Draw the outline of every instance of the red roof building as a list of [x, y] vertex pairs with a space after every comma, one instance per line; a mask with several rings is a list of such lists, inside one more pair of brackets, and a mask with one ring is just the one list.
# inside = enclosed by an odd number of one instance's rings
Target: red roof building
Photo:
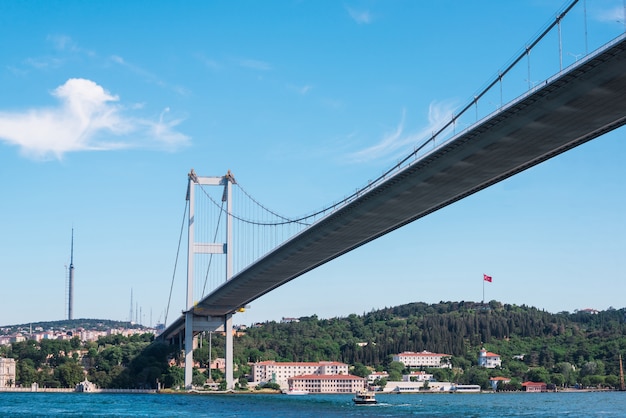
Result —
[[529, 392], [546, 392], [547, 390], [547, 384], [543, 382], [532, 382], [528, 381], [521, 384], [524, 391]]
[[481, 349], [479, 355], [478, 362], [479, 366], [488, 368], [492, 368], [501, 367], [501, 359], [500, 355], [495, 353], [489, 352], [484, 349]]
[[414, 352], [403, 352], [393, 356], [393, 360], [402, 363], [407, 367], [433, 367], [438, 368], [451, 367], [450, 363], [442, 363], [441, 359], [452, 357], [448, 354], [439, 354], [426, 351], [416, 353]]
[[296, 391], [307, 391], [310, 393], [352, 393], [360, 391], [365, 388], [365, 379], [361, 377], [352, 375], [302, 375], [292, 377], [288, 379], [288, 384], [290, 389]]

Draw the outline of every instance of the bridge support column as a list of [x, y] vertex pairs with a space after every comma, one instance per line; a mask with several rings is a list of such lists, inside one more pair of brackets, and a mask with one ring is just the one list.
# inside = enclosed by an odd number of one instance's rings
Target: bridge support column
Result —
[[184, 386], [186, 390], [190, 390], [192, 388], [193, 366], [193, 312], [188, 310], [185, 314], [185, 341], [184, 345], [185, 351], [185, 361]]
[[224, 319], [225, 343], [225, 372], [226, 388], [229, 390], [234, 389], [234, 384], [233, 371], [234, 367], [233, 344], [233, 333], [232, 318], [232, 314], [227, 314]]

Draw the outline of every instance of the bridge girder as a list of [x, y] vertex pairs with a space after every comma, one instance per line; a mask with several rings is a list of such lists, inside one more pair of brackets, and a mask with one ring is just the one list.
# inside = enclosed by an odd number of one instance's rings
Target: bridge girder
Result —
[[219, 316], [231, 313], [272, 290], [321, 265], [366, 243], [468, 196], [621, 126], [626, 123], [626, 36], [622, 35], [610, 45], [580, 61], [443, 144], [373, 187], [358, 198], [325, 217], [234, 276], [194, 306], [195, 314]]

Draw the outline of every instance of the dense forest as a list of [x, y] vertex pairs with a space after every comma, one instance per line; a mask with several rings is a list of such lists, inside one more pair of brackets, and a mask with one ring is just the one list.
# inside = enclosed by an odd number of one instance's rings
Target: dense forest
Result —
[[[585, 311], [553, 314], [530, 307], [511, 305], [492, 301], [488, 304], [469, 302], [442, 302], [435, 304], [415, 303], [373, 311], [363, 315], [351, 315], [345, 318], [319, 319], [315, 316], [299, 318], [299, 322], [284, 323], [268, 322], [259, 327], [249, 329], [235, 341], [235, 362], [245, 371], [247, 363], [265, 360], [288, 361], [336, 360], [352, 365], [354, 374], [363, 375], [370, 369], [390, 371], [393, 355], [405, 351], [427, 351], [451, 355], [452, 370], [429, 370], [440, 380], [477, 384], [487, 388], [489, 377], [500, 376], [511, 377], [514, 387], [526, 380], [541, 381], [559, 386], [604, 386], [616, 387], [619, 383], [619, 355], [626, 350], [626, 309], [611, 309], [589, 313]], [[483, 347], [502, 356], [502, 369], [486, 369], [477, 366], [479, 349]], [[196, 359], [206, 360], [206, 350], [196, 350]], [[217, 351], [224, 343], [218, 341]]]
[[[517, 389], [523, 380], [540, 381], [559, 386], [619, 387], [619, 358], [626, 348], [626, 310], [613, 308], [595, 313], [582, 312], [553, 314], [530, 307], [504, 304], [492, 301], [485, 305], [472, 302], [441, 302], [437, 304], [414, 303], [341, 318], [320, 319], [315, 316], [299, 318], [298, 322], [283, 323], [269, 322], [248, 329], [234, 339], [235, 374], [238, 388], [245, 388], [251, 363], [264, 360], [289, 361], [309, 361], [334, 360], [349, 364], [353, 374], [364, 376], [371, 370], [388, 371], [392, 381], [407, 370], [392, 361], [393, 355], [405, 351], [428, 351], [450, 355], [451, 369], [429, 369], [438, 380], [489, 386], [489, 376], [511, 377], [510, 389]], [[27, 386], [34, 381], [45, 386], [72, 387], [87, 375], [89, 380], [104, 388], [155, 388], [158, 380], [164, 387], [179, 387], [183, 381], [182, 355], [176, 347], [153, 342], [151, 334], [130, 337], [110, 336], [91, 343], [82, 343], [76, 338], [69, 341], [27, 341], [0, 348], [0, 355], [16, 358], [18, 374], [16, 384]], [[202, 346], [194, 351], [194, 359], [203, 367], [194, 371], [194, 385], [202, 386], [208, 376], [205, 368], [209, 361], [209, 336], [204, 334]], [[478, 352], [483, 347], [502, 356], [502, 368], [487, 369], [477, 366]], [[224, 337], [214, 332], [211, 338], [211, 358], [224, 357]], [[218, 370], [212, 370], [212, 379], [219, 382], [222, 376]]]

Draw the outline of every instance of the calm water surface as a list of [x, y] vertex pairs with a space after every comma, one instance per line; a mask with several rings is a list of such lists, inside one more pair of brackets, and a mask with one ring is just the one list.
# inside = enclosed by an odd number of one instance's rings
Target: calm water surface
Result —
[[352, 405], [351, 395], [317, 395], [297, 396], [275, 395], [229, 395], [117, 394], [52, 393], [0, 393], [0, 417], [54, 417], [63, 416], [88, 417], [300, 417], [463, 417], [626, 417], [626, 393], [614, 392], [579, 393], [503, 394], [437, 394], [377, 395], [379, 405]]

